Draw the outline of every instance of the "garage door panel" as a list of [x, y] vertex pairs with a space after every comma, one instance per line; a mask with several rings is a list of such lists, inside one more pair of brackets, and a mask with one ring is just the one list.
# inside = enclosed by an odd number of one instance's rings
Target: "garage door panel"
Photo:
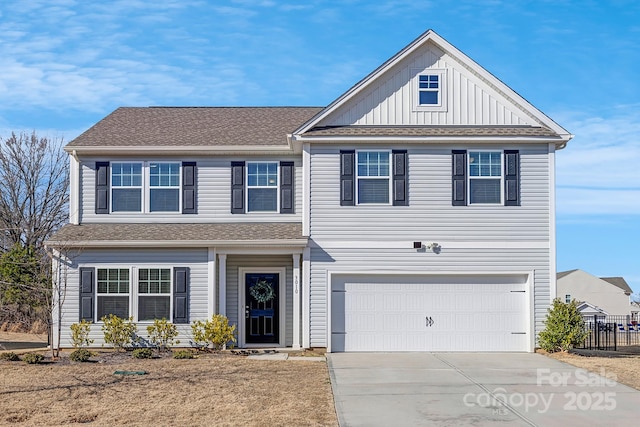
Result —
[[523, 279], [496, 277], [492, 281], [483, 276], [475, 283], [469, 278], [441, 277], [441, 283], [435, 282], [433, 277], [415, 277], [408, 283], [392, 283], [390, 277], [355, 277], [339, 280], [332, 293], [332, 351], [527, 351], [529, 338], [527, 332], [527, 295]]

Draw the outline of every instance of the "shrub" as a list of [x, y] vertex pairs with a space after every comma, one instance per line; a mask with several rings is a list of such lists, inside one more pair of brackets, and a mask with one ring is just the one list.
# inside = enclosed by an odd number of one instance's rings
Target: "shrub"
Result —
[[36, 353], [28, 353], [24, 355], [23, 354], [22, 360], [28, 364], [38, 364], [40, 363], [44, 360], [44, 356], [40, 354]]
[[147, 331], [149, 335], [149, 340], [161, 350], [168, 350], [175, 343], [179, 344], [181, 341], [175, 341], [175, 337], [177, 337], [178, 333], [176, 325], [170, 323], [164, 318], [160, 320], [155, 319], [154, 324], [147, 327]]
[[4, 353], [1, 353], [0, 356], [0, 360], [9, 361], [19, 361], [20, 359], [18, 355], [16, 353], [12, 352], [8, 352]]
[[182, 349], [184, 350], [178, 350], [173, 353], [173, 358], [176, 359], [191, 359], [195, 358], [195, 357], [194, 353], [190, 350], [186, 350]]
[[153, 351], [149, 348], [138, 348], [133, 350], [132, 355], [134, 358], [139, 359], [149, 359], [153, 357]]
[[91, 321], [83, 320], [79, 323], [75, 323], [70, 326], [72, 334], [72, 344], [74, 348], [78, 348], [87, 347], [91, 345], [95, 340], [89, 338]]
[[211, 320], [207, 320], [206, 322], [198, 321], [193, 322], [191, 326], [194, 340], [198, 345], [205, 346], [213, 346], [214, 350], [226, 349], [228, 343], [230, 343], [231, 348], [236, 341], [235, 334], [236, 325], [229, 325], [227, 317], [223, 315], [217, 314], [212, 316]]
[[102, 317], [101, 320], [104, 324], [102, 326], [102, 330], [104, 333], [104, 339], [105, 343], [112, 344], [114, 350], [121, 351], [125, 345], [126, 346], [133, 342], [137, 328], [136, 324], [132, 322], [133, 317], [126, 319], [119, 318], [118, 316], [112, 314]]
[[71, 353], [69, 356], [69, 360], [76, 362], [86, 362], [93, 356], [92, 352], [88, 350], [83, 348], [79, 348]]
[[564, 303], [557, 297], [548, 311], [547, 317], [545, 321], [545, 329], [539, 333], [539, 344], [542, 349], [550, 352], [563, 351], [567, 351], [575, 346], [583, 344], [588, 334], [585, 328], [583, 319], [578, 310], [577, 302], [575, 300], [570, 303]]

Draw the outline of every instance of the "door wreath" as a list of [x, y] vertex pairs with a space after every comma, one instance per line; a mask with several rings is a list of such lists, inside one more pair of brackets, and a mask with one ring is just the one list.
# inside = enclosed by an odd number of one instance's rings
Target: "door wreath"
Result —
[[250, 295], [259, 303], [263, 303], [267, 302], [271, 300], [275, 297], [275, 293], [273, 288], [270, 283], [265, 280], [259, 280], [255, 285], [251, 287], [250, 291]]

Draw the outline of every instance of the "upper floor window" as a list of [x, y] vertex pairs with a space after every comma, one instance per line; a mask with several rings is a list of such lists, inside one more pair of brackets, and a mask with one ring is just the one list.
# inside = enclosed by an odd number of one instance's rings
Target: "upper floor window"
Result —
[[483, 205], [491, 205], [502, 204], [506, 206], [521, 206], [520, 185], [520, 155], [519, 150], [506, 150], [502, 151], [480, 150], [469, 151], [463, 150], [452, 150], [452, 206], [464, 206], [472, 204]]
[[[96, 213], [107, 214], [111, 212], [179, 212], [182, 204], [183, 213], [196, 213], [195, 162], [189, 162], [182, 163], [176, 162], [96, 162]], [[181, 175], [184, 171], [185, 181], [181, 183]], [[185, 200], [180, 199], [185, 196]]]
[[357, 151], [357, 158], [356, 176], [357, 184], [357, 204], [389, 204], [390, 186], [390, 151]]
[[247, 208], [248, 212], [277, 212], [278, 208], [278, 162], [247, 162]]
[[140, 212], [142, 207], [142, 163], [119, 163], [114, 162], [111, 167], [112, 207], [112, 212]]
[[167, 163], [151, 162], [149, 165], [149, 212], [175, 212], [179, 211], [180, 189], [180, 163]]
[[502, 157], [502, 152], [498, 151], [469, 151], [469, 199], [471, 204], [502, 204], [502, 182], [503, 178]]
[[571, 304], [571, 296], [570, 294], [566, 294], [565, 297], [565, 303], [569, 304], [570, 302]]

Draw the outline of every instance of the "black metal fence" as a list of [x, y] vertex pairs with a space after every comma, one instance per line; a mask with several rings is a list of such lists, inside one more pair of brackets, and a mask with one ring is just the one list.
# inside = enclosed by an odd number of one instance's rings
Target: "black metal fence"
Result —
[[583, 346], [581, 348], [593, 350], [609, 350], [616, 351], [619, 347], [640, 345], [640, 328], [637, 321], [631, 319], [630, 315], [610, 315], [606, 316], [598, 315], [592, 316], [584, 316], [585, 327], [588, 332], [588, 335]]

